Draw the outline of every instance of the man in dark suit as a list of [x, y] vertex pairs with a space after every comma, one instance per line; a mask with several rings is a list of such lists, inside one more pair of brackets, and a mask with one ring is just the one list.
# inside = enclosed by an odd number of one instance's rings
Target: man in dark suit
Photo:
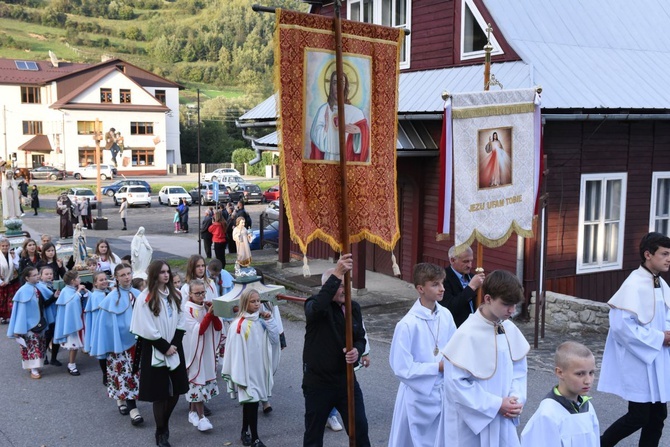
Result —
[[444, 282], [444, 286], [445, 290], [443, 300], [438, 302], [450, 311], [458, 328], [476, 309], [476, 304], [475, 300], [477, 291], [483, 283], [485, 277], [484, 273], [479, 273], [471, 276], [471, 272], [473, 261], [473, 251], [469, 247], [463, 252], [458, 255], [455, 254], [455, 247], [451, 246], [448, 253], [450, 261], [450, 266], [445, 268], [446, 276]]

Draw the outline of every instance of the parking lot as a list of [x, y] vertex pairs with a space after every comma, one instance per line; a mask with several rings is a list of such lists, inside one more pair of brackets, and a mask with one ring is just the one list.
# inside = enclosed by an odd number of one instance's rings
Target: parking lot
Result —
[[[163, 205], [159, 205], [157, 193], [152, 193], [152, 207], [143, 206], [131, 207], [127, 210], [128, 231], [121, 233], [122, 223], [118, 213], [119, 207], [115, 206], [112, 197], [102, 196], [101, 216], [108, 218], [108, 230], [90, 230], [88, 234], [98, 237], [111, 237], [136, 231], [139, 226], [144, 226], [147, 233], [156, 235], [163, 234], [173, 235], [174, 230], [173, 219], [176, 207]], [[32, 226], [31, 221], [39, 219], [39, 226], [57, 237], [59, 230], [59, 220], [55, 214], [57, 194], [40, 194], [40, 215], [34, 216], [27, 210], [24, 219], [27, 225]], [[182, 186], [197, 183], [197, 176], [193, 174], [188, 176], [175, 176], [137, 177], [148, 182], [152, 185], [178, 185]], [[73, 187], [83, 187], [92, 185], [91, 180], [76, 180], [71, 177], [63, 181], [34, 180], [30, 183], [37, 185], [38, 189], [43, 186], [62, 186], [63, 191]], [[189, 216], [189, 233], [182, 236], [197, 239], [200, 218], [198, 212], [202, 215], [207, 207], [195, 204], [190, 207]], [[244, 207], [251, 217], [253, 230], [259, 229], [259, 216], [266, 208], [267, 204], [249, 204]], [[101, 182], [103, 187], [123, 177], [116, 177], [115, 179]], [[264, 179], [247, 177], [246, 180], [254, 183]], [[98, 216], [98, 210], [92, 210], [93, 216]]]

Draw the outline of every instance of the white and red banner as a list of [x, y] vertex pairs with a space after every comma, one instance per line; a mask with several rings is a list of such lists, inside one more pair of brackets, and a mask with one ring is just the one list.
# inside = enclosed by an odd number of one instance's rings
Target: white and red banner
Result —
[[441, 153], [440, 201], [437, 238], [443, 241], [451, 236], [450, 217], [453, 196], [454, 224], [453, 235], [457, 251], [470, 245], [476, 240], [487, 247], [496, 247], [504, 244], [513, 232], [525, 237], [533, 237], [532, 226], [538, 192], [541, 154], [541, 124], [539, 96], [535, 89], [524, 89], [454, 94], [447, 99]]

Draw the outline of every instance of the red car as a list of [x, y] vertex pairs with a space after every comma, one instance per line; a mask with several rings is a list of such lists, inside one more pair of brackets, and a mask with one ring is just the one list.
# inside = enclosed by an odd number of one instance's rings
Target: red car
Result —
[[278, 200], [280, 195], [280, 185], [276, 185], [263, 192], [263, 202], [270, 202], [274, 200]]

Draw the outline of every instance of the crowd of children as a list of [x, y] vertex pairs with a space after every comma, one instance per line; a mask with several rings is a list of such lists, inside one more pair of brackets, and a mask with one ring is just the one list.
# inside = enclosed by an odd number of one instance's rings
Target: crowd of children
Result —
[[[258, 402], [268, 402], [272, 389], [272, 379], [278, 360], [279, 333], [281, 326], [278, 311], [261, 307], [258, 292], [246, 293], [241, 297], [239, 319], [232, 324], [214, 315], [212, 301], [233, 289], [233, 278], [216, 258], [207, 263], [203, 257], [195, 254], [188, 259], [184, 280], [163, 261], [152, 261], [147, 270], [147, 279], [134, 278], [130, 261], [114, 254], [108, 242], [103, 239], [96, 244], [94, 261], [87, 264], [93, 272], [90, 283], [82, 284], [79, 272], [66, 266], [57, 256], [49, 237], [45, 235], [40, 248], [33, 239], [26, 240], [18, 257], [8, 250], [6, 260], [18, 273], [17, 280], [21, 284], [10, 298], [7, 335], [19, 343], [23, 369], [28, 370], [32, 379], [40, 379], [45, 364], [63, 366], [57, 358], [59, 347], [68, 351], [67, 372], [74, 377], [80, 375], [76, 362], [77, 352], [82, 351], [99, 360], [103, 384], [122, 415], [129, 415], [132, 426], [143, 424], [144, 420], [137, 406], [137, 400], [152, 402], [156, 429], [156, 444], [162, 447], [169, 446], [169, 419], [180, 395], [184, 394], [189, 406], [188, 420], [200, 431], [209, 431], [214, 427], [206, 415], [209, 411], [205, 404], [220, 393], [216, 372], [222, 365], [228, 390], [244, 404], [242, 427], [244, 446], [265, 447], [258, 435], [257, 420]], [[54, 280], [63, 279], [62, 287], [54, 287]], [[2, 237], [0, 244], [0, 252], [8, 241]], [[245, 321], [244, 331], [240, 337], [241, 321]], [[225, 350], [227, 336], [231, 340]], [[50, 348], [51, 358], [46, 357]]]

